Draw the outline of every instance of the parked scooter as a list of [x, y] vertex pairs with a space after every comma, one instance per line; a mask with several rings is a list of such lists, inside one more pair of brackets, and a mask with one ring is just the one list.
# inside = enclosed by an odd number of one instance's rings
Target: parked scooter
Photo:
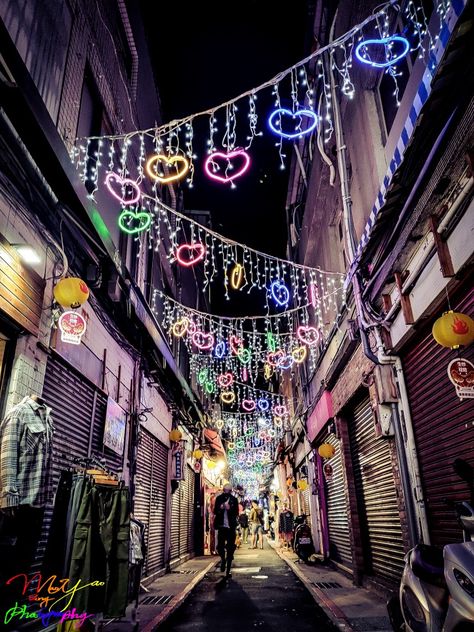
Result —
[[453, 465], [455, 472], [468, 483], [471, 491], [471, 502], [455, 503], [454, 508], [463, 531], [463, 542], [446, 545], [442, 551], [437, 547], [420, 544], [414, 547], [405, 557], [405, 567], [400, 586], [399, 595], [393, 597], [388, 604], [389, 615], [394, 630], [409, 632], [467, 632], [474, 629], [474, 472], [471, 466], [461, 459], [457, 459]]
[[293, 540], [293, 549], [300, 559], [306, 563], [310, 562], [315, 553], [315, 550], [312, 537], [311, 529], [307, 522], [307, 514], [302, 514], [295, 517], [294, 521]]

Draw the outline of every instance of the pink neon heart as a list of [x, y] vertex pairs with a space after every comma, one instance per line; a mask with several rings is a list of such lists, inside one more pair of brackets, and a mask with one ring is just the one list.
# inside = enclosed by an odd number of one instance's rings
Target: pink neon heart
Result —
[[297, 337], [305, 344], [309, 346], [313, 346], [317, 344], [319, 340], [319, 331], [314, 327], [300, 325], [297, 330]]
[[190, 267], [194, 265], [200, 261], [205, 257], [206, 253], [206, 249], [204, 245], [200, 243], [196, 243], [194, 244], [183, 244], [178, 247], [176, 253], [176, 258], [180, 265], [186, 267]]
[[[250, 156], [242, 149], [237, 149], [227, 153], [223, 152], [215, 152], [208, 156], [205, 162], [204, 167], [206, 173], [210, 178], [223, 183], [231, 182], [244, 174], [248, 169], [250, 165]], [[229, 161], [236, 157], [241, 157], [244, 162], [240, 169], [236, 171], [232, 170], [232, 173], [224, 175], [224, 177], [219, 175], [213, 171], [213, 163], [215, 163], [217, 159], [223, 159]]]
[[273, 412], [276, 416], [281, 417], [287, 414], [288, 411], [287, 410], [286, 406], [282, 405], [278, 405], [273, 407]]
[[254, 411], [256, 407], [256, 402], [252, 400], [243, 400], [242, 403], [242, 407], [245, 411], [250, 412]]
[[283, 351], [282, 350], [278, 350], [275, 352], [271, 352], [267, 354], [267, 362], [270, 366], [277, 367], [280, 362], [284, 359], [285, 355]]
[[[113, 172], [110, 172], [106, 174], [105, 183], [112, 196], [113, 196], [125, 206], [132, 205], [138, 202], [141, 196], [141, 191], [135, 181], [127, 178], [123, 178], [119, 175]], [[119, 186], [121, 190], [125, 188], [125, 196], [127, 193], [127, 187], [131, 188], [133, 195], [124, 198], [121, 193], [117, 193], [114, 188], [115, 184]]]
[[201, 331], [196, 331], [192, 337], [192, 341], [196, 347], [197, 347], [201, 350], [207, 350], [211, 349], [214, 345], [215, 340], [213, 335], [209, 333], [208, 334]]
[[223, 388], [225, 388], [229, 387], [233, 384], [234, 380], [234, 376], [230, 373], [226, 373], [218, 376], [217, 379], [218, 384]]
[[234, 355], [238, 355], [239, 350], [244, 348], [243, 347], [243, 341], [238, 337], [234, 335], [231, 335], [229, 341], [230, 346], [232, 351]]

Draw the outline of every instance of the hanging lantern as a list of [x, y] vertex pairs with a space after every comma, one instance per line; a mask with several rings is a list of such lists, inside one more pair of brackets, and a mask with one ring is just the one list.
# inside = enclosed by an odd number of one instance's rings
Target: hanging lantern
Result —
[[308, 484], [306, 480], [299, 480], [297, 484], [297, 486], [300, 491], [304, 491], [308, 488]]
[[288, 487], [290, 487], [292, 484], [294, 479], [290, 477], [288, 478], [287, 478], [286, 482]]
[[216, 465], [216, 462], [211, 460], [207, 462], [207, 468], [211, 470], [215, 469]]
[[203, 451], [201, 449], [197, 449], [193, 451], [193, 458], [197, 460], [198, 460], [202, 459], [203, 455]]
[[459, 312], [448, 311], [435, 321], [432, 330], [432, 334], [437, 343], [445, 347], [456, 349], [462, 345], [465, 346], [471, 344], [474, 340], [474, 320], [467, 315]]
[[329, 459], [333, 457], [336, 451], [334, 446], [332, 444], [324, 443], [318, 447], [318, 451], [319, 455], [323, 458]]
[[169, 437], [170, 441], [174, 442], [178, 442], [180, 441], [182, 437], [182, 433], [177, 429], [174, 429], [169, 432]]
[[75, 277], [69, 277], [59, 280], [53, 290], [54, 298], [59, 305], [66, 308], [76, 308], [86, 302], [89, 296], [89, 290], [87, 285], [82, 279]]

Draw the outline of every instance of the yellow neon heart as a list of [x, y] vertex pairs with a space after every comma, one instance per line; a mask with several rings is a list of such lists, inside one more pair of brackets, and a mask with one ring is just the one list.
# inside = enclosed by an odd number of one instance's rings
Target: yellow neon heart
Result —
[[221, 399], [223, 403], [230, 404], [234, 402], [236, 397], [234, 392], [232, 391], [224, 391], [222, 392], [221, 393]]
[[184, 336], [187, 331], [189, 327], [190, 321], [185, 317], [183, 317], [183, 318], [175, 322], [172, 327], [172, 331], [173, 335], [177, 337], [181, 337]]
[[266, 363], [265, 363], [264, 368], [264, 376], [266, 380], [269, 380], [273, 374], [274, 373], [274, 369], [270, 364]]
[[[167, 183], [179, 180], [180, 179], [185, 176], [189, 169], [189, 162], [186, 157], [179, 155], [169, 156], [158, 154], [150, 157], [147, 162], [145, 168], [147, 173], [150, 178], [161, 183]], [[182, 165], [180, 169], [178, 168], [177, 173], [171, 176], [159, 175], [156, 171], [158, 162], [164, 163], [170, 167], [178, 167], [178, 162]]]
[[295, 363], [301, 364], [305, 359], [307, 355], [307, 349], [304, 345], [300, 347], [296, 348], [292, 351], [292, 356], [295, 362]]

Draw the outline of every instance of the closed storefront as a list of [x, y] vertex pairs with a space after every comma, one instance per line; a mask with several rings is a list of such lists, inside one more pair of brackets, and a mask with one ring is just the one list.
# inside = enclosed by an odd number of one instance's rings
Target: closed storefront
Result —
[[185, 464], [185, 480], [179, 482], [179, 487], [174, 493], [172, 497], [171, 536], [171, 562], [192, 553], [194, 548], [194, 490], [195, 474], [193, 469], [189, 466]]
[[324, 476], [326, 488], [327, 516], [329, 543], [329, 555], [331, 559], [349, 568], [352, 566], [352, 556], [350, 538], [348, 510], [346, 495], [346, 487], [340, 443], [335, 434], [331, 433], [325, 436], [322, 442], [332, 444], [335, 448], [335, 455], [324, 464]]
[[145, 524], [145, 537], [147, 553], [143, 570], [144, 576], [148, 577], [163, 570], [165, 566], [165, 541], [167, 493], [168, 449], [145, 429], [141, 429], [137, 457], [137, 467], [136, 490], [134, 502], [134, 513], [136, 518]]
[[368, 396], [353, 409], [349, 426], [351, 450], [352, 454], [354, 481], [356, 490], [360, 530], [363, 547], [364, 573], [388, 584], [395, 584], [399, 581], [403, 568], [404, 553], [397, 493], [393, 476], [392, 459], [389, 439], [377, 437], [370, 400]]
[[[432, 544], [441, 545], [462, 540], [462, 533], [455, 516], [455, 512], [450, 505], [452, 501], [463, 501], [469, 498], [468, 485], [454, 473], [452, 465], [455, 459], [463, 459], [474, 467], [474, 398], [460, 400], [448, 376], [448, 363], [459, 356], [474, 363], [474, 344], [462, 350], [451, 350], [436, 343], [431, 333], [432, 320], [427, 327], [403, 354], [403, 361], [412, 417]], [[462, 298], [451, 300], [452, 310], [474, 316], [474, 290], [470, 289]]]

